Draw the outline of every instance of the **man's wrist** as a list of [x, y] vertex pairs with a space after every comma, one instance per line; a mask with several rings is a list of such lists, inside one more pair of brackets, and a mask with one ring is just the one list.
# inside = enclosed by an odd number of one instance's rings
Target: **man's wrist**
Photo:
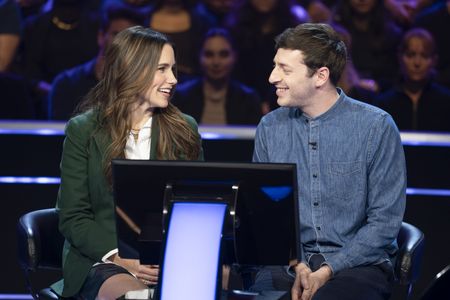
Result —
[[304, 262], [300, 262], [294, 266], [294, 271], [297, 273], [302, 270], [306, 268], [307, 269], [309, 269], [309, 266]]
[[287, 269], [288, 274], [293, 275], [295, 278], [295, 274], [298, 272], [298, 268], [304, 269], [302, 268], [307, 267], [309, 266], [304, 262], [300, 262], [296, 261], [298, 262], [290, 262], [290, 263]]
[[333, 276], [333, 272], [330, 266], [326, 264], [324, 264], [318, 269], [322, 272], [327, 275], [328, 278], [331, 278]]

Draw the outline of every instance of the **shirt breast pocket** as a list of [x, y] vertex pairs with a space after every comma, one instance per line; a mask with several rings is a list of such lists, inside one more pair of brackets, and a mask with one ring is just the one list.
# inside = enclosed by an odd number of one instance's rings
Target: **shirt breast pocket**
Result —
[[352, 162], [333, 162], [329, 163], [329, 171], [331, 182], [330, 186], [333, 188], [332, 194], [337, 197], [343, 199], [349, 199], [357, 196], [361, 193], [363, 189], [362, 179], [362, 162], [358, 161], [354, 161]]

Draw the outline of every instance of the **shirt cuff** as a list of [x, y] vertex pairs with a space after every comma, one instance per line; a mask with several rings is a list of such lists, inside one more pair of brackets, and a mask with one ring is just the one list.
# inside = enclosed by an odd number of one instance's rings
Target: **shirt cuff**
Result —
[[109, 260], [110, 257], [118, 253], [118, 248], [116, 248], [110, 251], [102, 257], [102, 262], [108, 263], [106, 262], [111, 262], [113, 261]]
[[331, 271], [331, 277], [335, 276], [334, 275], [334, 271], [332, 265], [325, 261], [325, 262], [322, 263], [320, 267], [324, 266], [325, 265], [329, 267]]

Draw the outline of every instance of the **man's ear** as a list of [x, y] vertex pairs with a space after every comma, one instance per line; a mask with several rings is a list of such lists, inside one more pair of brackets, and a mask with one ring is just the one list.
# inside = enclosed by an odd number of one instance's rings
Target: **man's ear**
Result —
[[316, 72], [316, 87], [320, 87], [324, 85], [329, 79], [330, 72], [328, 68], [326, 67], [320, 67]]

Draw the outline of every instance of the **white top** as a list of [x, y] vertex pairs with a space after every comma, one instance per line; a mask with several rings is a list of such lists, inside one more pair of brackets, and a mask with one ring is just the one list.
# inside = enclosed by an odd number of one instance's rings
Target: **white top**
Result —
[[151, 116], [147, 121], [142, 127], [139, 132], [137, 141], [135, 141], [134, 137], [131, 131], [130, 132], [127, 141], [125, 149], [125, 155], [127, 159], [150, 159], [151, 134], [151, 130], [152, 118]]
[[[133, 135], [130, 130], [125, 149], [125, 157], [128, 159], [150, 159], [151, 135], [151, 131], [152, 117], [150, 117], [148, 121], [143, 125], [139, 132], [137, 141], [136, 142]], [[111, 256], [118, 253], [118, 249], [117, 248], [110, 251], [102, 257], [102, 262], [111, 262], [107, 259]]]

